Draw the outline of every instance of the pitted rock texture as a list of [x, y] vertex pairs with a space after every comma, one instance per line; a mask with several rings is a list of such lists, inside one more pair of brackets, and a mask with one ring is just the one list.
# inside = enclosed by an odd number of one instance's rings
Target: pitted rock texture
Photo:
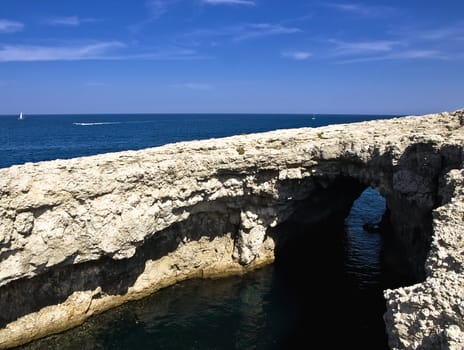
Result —
[[280, 238], [272, 234], [273, 228], [305, 209], [305, 220], [319, 221], [347, 204], [340, 200], [340, 208], [322, 205], [324, 194], [331, 193], [331, 204], [351, 190], [351, 182], [376, 188], [386, 199], [397, 237], [409, 252], [411, 266], [426, 278], [425, 282], [414, 286], [386, 292], [388, 309], [385, 317], [391, 348], [459, 348], [464, 330], [462, 311], [463, 283], [463, 209], [462, 180], [464, 133], [464, 110], [449, 113], [331, 126], [314, 129], [306, 128], [174, 144], [157, 148], [22, 165], [0, 169], [0, 348], [10, 347], [78, 325], [93, 314], [147, 295], [163, 287], [184, 279], [242, 273], [273, 261], [275, 245]]
[[385, 319], [390, 328], [390, 346], [394, 349], [464, 349], [464, 199], [464, 170], [450, 170], [442, 180], [444, 182], [440, 192], [444, 204], [433, 211], [433, 219], [434, 231], [429, 254], [426, 262], [427, 278], [423, 283], [394, 290], [388, 290], [384, 293], [388, 303], [388, 308]]

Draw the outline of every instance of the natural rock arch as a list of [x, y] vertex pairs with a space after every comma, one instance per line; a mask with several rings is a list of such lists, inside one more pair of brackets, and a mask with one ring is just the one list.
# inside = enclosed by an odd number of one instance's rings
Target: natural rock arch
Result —
[[[325, 188], [324, 195], [333, 192], [332, 199], [341, 198], [340, 211], [353, 199], [348, 192], [361, 191], [353, 183], [374, 187], [386, 198], [396, 234], [410, 253], [411, 265], [428, 279], [420, 285], [386, 292], [388, 307], [386, 318], [391, 347], [396, 348], [434, 347], [438, 344], [457, 344], [462, 338], [463, 323], [457, 312], [463, 287], [462, 270], [462, 181], [463, 177], [464, 111], [451, 113], [331, 126], [315, 129], [297, 129], [170, 145], [158, 148], [15, 166], [0, 170], [0, 314], [0, 347], [9, 347], [75, 326], [93, 314], [149, 294], [163, 287], [184, 279], [242, 273], [273, 261], [276, 242], [268, 230], [298, 213], [300, 205], [311, 209], [314, 220], [334, 210], [320, 203], [325, 200], [317, 191]], [[453, 295], [442, 302], [427, 301], [420, 306], [430, 311], [424, 314], [410, 305], [417, 302], [410, 290], [425, 297], [431, 293]], [[431, 249], [424, 267], [429, 245]]]

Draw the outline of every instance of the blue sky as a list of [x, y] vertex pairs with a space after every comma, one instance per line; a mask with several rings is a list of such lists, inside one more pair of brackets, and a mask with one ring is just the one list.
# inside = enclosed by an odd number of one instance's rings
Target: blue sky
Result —
[[0, 114], [19, 113], [116, 113], [217, 112], [234, 113], [347, 113], [404, 114], [436, 112], [464, 107], [464, 0], [325, 1], [281, 0], [65, 0], [0, 0]]

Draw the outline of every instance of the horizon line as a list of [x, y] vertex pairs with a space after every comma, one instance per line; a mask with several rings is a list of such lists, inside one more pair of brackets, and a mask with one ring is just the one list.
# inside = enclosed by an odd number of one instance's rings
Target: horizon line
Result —
[[[304, 112], [103, 112], [67, 113], [23, 113], [23, 116], [96, 116], [121, 115], [306, 115], [311, 116], [334, 115], [345, 115], [354, 116], [358, 115], [363, 116], [375, 115], [382, 116], [400, 116], [417, 115], [439, 113], [441, 112], [413, 113], [402, 114], [394, 113], [326, 113]], [[0, 117], [15, 116], [19, 115], [19, 113], [0, 113]], [[440, 111], [444, 113], [448, 111]]]

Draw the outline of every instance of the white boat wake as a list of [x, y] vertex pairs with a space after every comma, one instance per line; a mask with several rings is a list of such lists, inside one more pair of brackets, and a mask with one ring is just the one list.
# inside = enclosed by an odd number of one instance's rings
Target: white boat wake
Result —
[[74, 122], [73, 125], [82, 126], [87, 126], [104, 125], [109, 125], [118, 124], [122, 124], [122, 122]]

